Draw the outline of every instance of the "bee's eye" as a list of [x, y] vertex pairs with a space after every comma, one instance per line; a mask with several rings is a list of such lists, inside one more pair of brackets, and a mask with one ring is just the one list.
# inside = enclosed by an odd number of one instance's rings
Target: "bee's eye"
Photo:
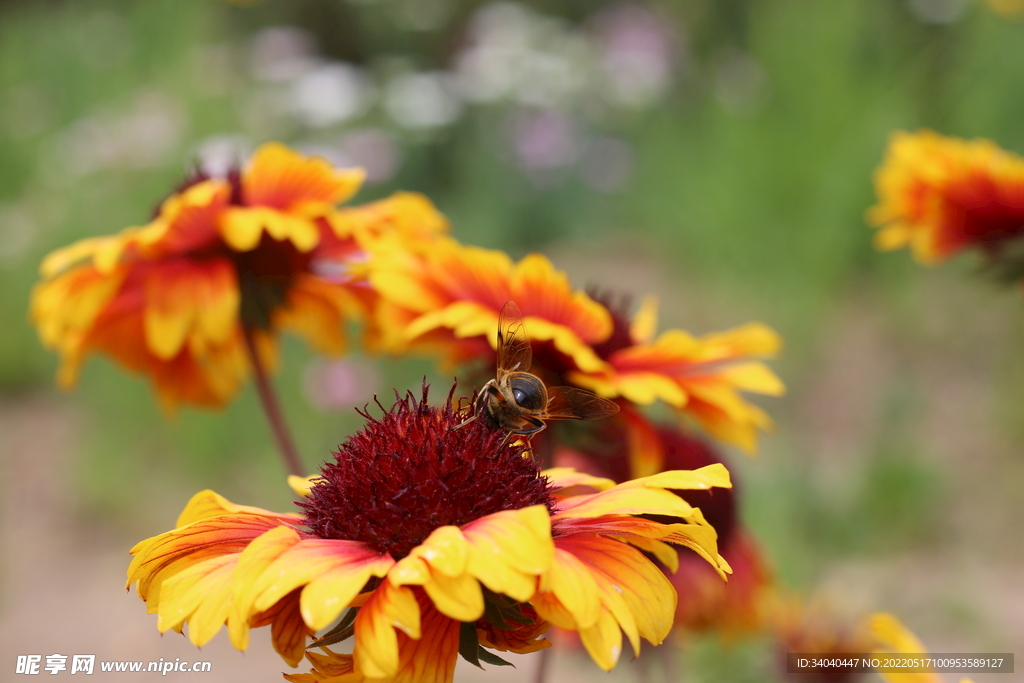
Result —
[[546, 392], [540, 378], [525, 374], [511, 380], [510, 385], [513, 398], [519, 407], [529, 410], [540, 410], [544, 408], [547, 400]]

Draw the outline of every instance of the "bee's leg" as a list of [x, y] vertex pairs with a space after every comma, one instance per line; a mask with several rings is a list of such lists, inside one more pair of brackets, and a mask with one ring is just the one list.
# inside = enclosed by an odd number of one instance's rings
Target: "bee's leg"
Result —
[[[453, 427], [449, 428], [449, 431], [453, 431], [461, 428], [479, 418], [485, 408], [485, 400], [488, 394], [485, 390], [477, 397], [476, 406], [471, 416], [461, 423]], [[490, 389], [491, 385], [489, 382], [485, 387], [485, 389]], [[462, 398], [460, 398], [460, 406], [461, 402]]]
[[518, 430], [515, 433], [531, 438], [538, 433], [544, 430], [547, 426], [547, 424], [538, 418], [530, 417], [525, 417], [525, 419], [534, 427], [530, 429]]
[[524, 418], [534, 427], [529, 429], [510, 431], [506, 436], [501, 445], [504, 446], [513, 434], [526, 437], [525, 440], [528, 446], [533, 436], [547, 428], [547, 424], [537, 418], [529, 417]]
[[480, 414], [480, 410], [475, 410], [471, 416], [467, 419], [461, 423], [455, 426], [450, 427], [448, 431], [453, 431], [461, 428], [467, 425], [472, 422], [478, 418]]

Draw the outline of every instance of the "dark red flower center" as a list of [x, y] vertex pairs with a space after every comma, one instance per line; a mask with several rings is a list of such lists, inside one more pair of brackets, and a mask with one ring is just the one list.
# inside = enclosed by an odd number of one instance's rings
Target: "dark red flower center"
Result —
[[619, 293], [609, 290], [602, 290], [592, 287], [587, 292], [591, 298], [606, 308], [611, 316], [613, 327], [611, 335], [604, 341], [593, 345], [594, 352], [603, 359], [607, 359], [616, 351], [634, 345], [634, 341], [631, 334], [629, 312], [632, 307], [632, 296], [624, 293]]
[[298, 503], [305, 511], [305, 524], [312, 535], [322, 538], [357, 540], [400, 560], [438, 528], [447, 525], [461, 526], [495, 512], [519, 509], [540, 504], [554, 510], [548, 482], [523, 446], [503, 445], [505, 431], [490, 426], [481, 419], [454, 430], [467, 416], [452, 405], [453, 388], [444, 407], [427, 406], [427, 385], [418, 401], [411, 393], [399, 399], [379, 420], [361, 411], [368, 421], [366, 428], [350, 437], [324, 466], [308, 497]]
[[238, 273], [241, 296], [240, 313], [243, 324], [250, 329], [270, 329], [273, 310], [285, 305], [288, 291], [296, 274], [309, 271], [312, 255], [300, 252], [289, 240], [275, 240], [265, 233], [256, 248], [247, 252], [227, 252]]

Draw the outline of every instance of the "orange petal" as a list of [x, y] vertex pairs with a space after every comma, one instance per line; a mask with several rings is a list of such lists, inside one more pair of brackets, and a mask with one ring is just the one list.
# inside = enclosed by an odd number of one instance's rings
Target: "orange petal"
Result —
[[246, 206], [263, 206], [288, 211], [303, 207], [327, 207], [345, 201], [355, 194], [365, 178], [365, 172], [359, 168], [339, 170], [325, 159], [318, 157], [306, 157], [279, 143], [268, 143], [258, 148], [242, 178], [242, 199]]

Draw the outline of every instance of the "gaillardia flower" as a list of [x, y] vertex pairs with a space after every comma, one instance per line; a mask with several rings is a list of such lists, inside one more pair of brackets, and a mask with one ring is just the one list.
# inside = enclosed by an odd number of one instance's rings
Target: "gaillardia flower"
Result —
[[43, 279], [32, 292], [31, 316], [45, 345], [56, 350], [63, 359], [58, 378], [65, 387], [74, 383], [84, 358], [99, 350], [151, 379], [164, 406], [171, 407], [182, 402], [218, 407], [231, 398], [249, 372], [251, 355], [257, 353], [264, 363], [274, 362], [273, 332], [284, 327], [300, 333], [321, 351], [338, 353], [345, 347], [345, 322], [364, 317], [371, 293], [358, 271], [366, 259], [365, 242], [383, 232], [396, 231], [406, 240], [446, 228], [445, 221], [424, 199], [402, 194], [359, 209], [336, 209], [335, 205], [350, 198], [363, 181], [361, 169], [336, 170], [325, 159], [305, 157], [277, 143], [260, 146], [246, 168], [219, 179], [198, 174], [162, 203], [151, 223], [110, 236], [86, 239], [48, 255], [41, 267]]
[[[408, 395], [345, 442], [309, 486], [299, 514], [283, 515], [230, 503], [208, 490], [196, 495], [179, 518], [178, 528], [137, 544], [128, 574], [163, 631], [188, 627], [190, 640], [202, 646], [226, 623], [233, 645], [245, 649], [250, 628], [270, 624], [275, 648], [289, 664], [298, 664], [310, 634], [335, 625], [312, 645], [323, 646], [323, 654], [311, 652], [312, 673], [288, 676], [291, 681], [451, 681], [458, 653], [475, 663], [502, 663], [492, 651], [531, 652], [547, 646], [541, 637], [550, 624], [577, 631], [597, 665], [610, 670], [621, 654], [623, 634], [637, 652], [642, 638], [659, 645], [671, 629], [677, 593], [646, 552], [673, 566], [677, 555], [671, 544], [689, 547], [725, 576], [730, 568], [717, 552], [716, 533], [699, 511], [674, 492], [729, 486], [728, 472], [720, 464], [691, 471], [672, 471], [619, 484], [561, 468], [542, 473], [521, 444], [503, 444], [505, 433], [479, 420], [455, 431], [465, 414], [452, 405], [452, 392], [443, 408], [428, 406], [426, 387], [420, 400]], [[352, 654], [338, 654], [325, 647], [354, 636]]]
[[1024, 158], [1002, 149], [989, 139], [967, 140], [942, 136], [928, 129], [913, 133], [898, 131], [892, 134], [884, 161], [874, 174], [878, 203], [868, 211], [868, 222], [880, 228], [874, 242], [881, 251], [909, 247], [917, 261], [926, 264], [937, 263], [969, 247], [978, 247], [993, 257], [1012, 239], [1024, 234]]
[[[694, 419], [715, 437], [753, 452], [758, 430], [770, 428], [771, 421], [762, 410], [746, 401], [740, 392], [780, 395], [785, 387], [760, 359], [772, 357], [780, 346], [779, 336], [763, 324], [753, 323], [725, 332], [697, 337], [681, 330], [668, 330], [655, 337], [656, 317], [653, 301], [646, 304], [631, 322], [612, 306], [571, 287], [567, 277], [542, 255], [532, 253], [516, 263], [502, 252], [462, 245], [445, 237], [420, 250], [403, 249], [397, 242], [382, 240], [374, 243], [369, 279], [380, 298], [374, 312], [385, 334], [384, 347], [397, 353], [417, 349], [439, 354], [450, 363], [485, 357], [493, 363], [499, 312], [507, 301], [514, 301], [521, 310], [533, 350], [533, 372], [550, 385], [575, 385], [620, 403], [619, 425], [632, 428], [639, 413], [628, 410], [630, 405], [643, 406], [661, 400]], [[649, 474], [658, 470], [656, 453], [644, 455], [650, 461], [634, 474]]]

